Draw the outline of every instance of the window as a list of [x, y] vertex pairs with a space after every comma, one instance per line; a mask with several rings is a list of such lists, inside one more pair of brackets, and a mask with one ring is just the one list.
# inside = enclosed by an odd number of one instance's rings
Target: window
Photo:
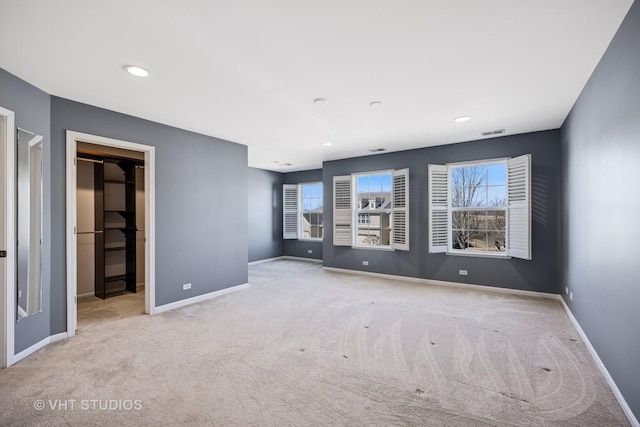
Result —
[[429, 165], [430, 218], [429, 241], [429, 249], [431, 253], [445, 252], [451, 254], [474, 254], [500, 256], [509, 256], [527, 259], [531, 259], [530, 240], [530, 156], [526, 155], [512, 159], [491, 160], [444, 165]]
[[301, 193], [302, 203], [301, 231], [300, 236], [304, 239], [322, 239], [323, 235], [323, 187], [322, 183], [313, 183], [309, 184], [300, 184], [299, 188]]
[[323, 186], [321, 182], [315, 183], [293, 184], [292, 185], [286, 184], [283, 187], [283, 239], [302, 239], [321, 240], [323, 236]]
[[333, 244], [337, 246], [346, 246], [408, 250], [408, 170], [373, 172], [334, 177], [334, 226]]
[[392, 192], [391, 193], [392, 173], [383, 173], [354, 175], [355, 191], [358, 203], [358, 209], [356, 209], [357, 225], [353, 246], [390, 246], [390, 241], [391, 225], [390, 220], [391, 216]]

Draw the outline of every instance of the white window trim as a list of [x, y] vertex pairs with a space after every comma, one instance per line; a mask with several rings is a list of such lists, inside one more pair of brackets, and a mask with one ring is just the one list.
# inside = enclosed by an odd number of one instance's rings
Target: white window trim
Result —
[[[430, 164], [428, 173], [429, 181], [429, 253], [444, 253], [448, 255], [495, 258], [502, 259], [518, 258], [527, 260], [531, 260], [531, 155], [527, 154], [513, 158], [500, 158], [451, 163], [443, 165], [436, 165]], [[505, 252], [471, 251], [452, 249], [451, 236], [452, 231], [451, 182], [451, 168], [456, 166], [497, 164], [506, 162], [507, 205], [505, 212]], [[446, 245], [443, 244], [443, 213], [446, 205]], [[502, 210], [502, 208], [479, 207], [473, 210]], [[446, 179], [446, 196], [444, 192], [444, 179]]]
[[[323, 214], [324, 209], [304, 210], [303, 205], [303, 195], [302, 190], [303, 186], [308, 185], [323, 184], [323, 181], [314, 181], [295, 184], [283, 184], [283, 240], [294, 240], [316, 242], [322, 242], [325, 234], [324, 224], [322, 228], [323, 238], [303, 237], [303, 223], [302, 219], [304, 213], [319, 213]], [[295, 233], [291, 232], [287, 232], [287, 214], [296, 211], [296, 229]], [[287, 210], [286, 195], [286, 191], [295, 191], [295, 209], [292, 205]]]
[[[360, 250], [409, 251], [409, 234], [410, 230], [409, 201], [410, 197], [409, 188], [409, 168], [394, 170], [393, 169], [352, 173], [354, 174], [333, 177], [333, 246], [345, 246]], [[357, 179], [362, 176], [380, 175], [387, 174], [391, 176], [391, 192], [390, 207], [386, 209], [378, 209], [362, 208], [362, 202], [357, 197]], [[367, 224], [358, 222], [358, 214], [389, 213], [389, 245], [356, 245], [357, 240], [358, 226]], [[369, 201], [366, 206], [370, 206]]]
[[[307, 237], [303, 237], [303, 228], [302, 230], [303, 223], [302, 219], [304, 213], [319, 213], [323, 214], [324, 206], [324, 187], [322, 181], [317, 181], [313, 182], [298, 183], [299, 202], [299, 232], [298, 230], [299, 236], [298, 240], [305, 241], [322, 242], [325, 232], [323, 224], [322, 229], [322, 233], [323, 237], [319, 238]], [[323, 201], [323, 209], [304, 210], [303, 199], [303, 194], [302, 190], [303, 186], [308, 185], [316, 185], [318, 184], [322, 185], [322, 193], [321, 198]]]
[[393, 174], [394, 170], [390, 169], [391, 170], [385, 170], [355, 173], [351, 174], [352, 186], [352, 199], [358, 204], [352, 208], [352, 224], [356, 225], [352, 228], [352, 243], [351, 247], [354, 249], [381, 250], [393, 251], [394, 249], [391, 243], [391, 235], [389, 245], [357, 245], [358, 227], [360, 225], [367, 225], [358, 223], [358, 214], [363, 213], [388, 213], [391, 227], [391, 219], [392, 209], [374, 209], [368, 208], [372, 201], [369, 199], [366, 207], [359, 208], [361, 202], [358, 198], [358, 194], [357, 181], [359, 177], [365, 176], [380, 175], [387, 174], [391, 176], [391, 183], [392, 187], [389, 193], [393, 193]]
[[[472, 256], [490, 258], [511, 258], [508, 254], [508, 202], [505, 201], [506, 205], [503, 207], [453, 207], [451, 198], [452, 174], [452, 169], [459, 167], [480, 166], [501, 165], [505, 165], [505, 184], [508, 194], [508, 162], [509, 158], [496, 158], [477, 161], [470, 161], [450, 163], [445, 164], [447, 167], [447, 179], [448, 205], [448, 229], [449, 235], [447, 241], [447, 255]], [[452, 245], [452, 239], [450, 235], [453, 231], [452, 222], [452, 217], [454, 212], [459, 212], [462, 211], [500, 211], [505, 213], [505, 252], [481, 251], [469, 251], [461, 249], [454, 249]]]

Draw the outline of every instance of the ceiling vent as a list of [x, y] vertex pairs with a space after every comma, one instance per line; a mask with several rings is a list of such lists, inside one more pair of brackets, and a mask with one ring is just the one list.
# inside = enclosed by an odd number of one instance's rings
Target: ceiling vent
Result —
[[369, 149], [368, 151], [372, 153], [376, 153], [385, 151], [385, 148], [377, 148], [375, 149]]
[[490, 131], [484, 132], [482, 132], [482, 136], [486, 137], [487, 136], [491, 136], [503, 134], [505, 133], [505, 129], [499, 129], [497, 130]]

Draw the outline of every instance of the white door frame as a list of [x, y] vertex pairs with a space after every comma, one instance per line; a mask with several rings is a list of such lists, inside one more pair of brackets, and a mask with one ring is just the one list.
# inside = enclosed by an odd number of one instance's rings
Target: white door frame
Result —
[[0, 221], [0, 225], [4, 232], [4, 239], [0, 243], [0, 249], [7, 251], [7, 258], [0, 258], [0, 262], [4, 263], [4, 275], [0, 279], [0, 315], [2, 319], [0, 330], [0, 368], [11, 366], [15, 361], [15, 338], [16, 282], [15, 277], [16, 271], [16, 177], [15, 152], [16, 148], [15, 127], [15, 113], [0, 106], [0, 116], [2, 120], [0, 140], [0, 165], [4, 171], [0, 177], [0, 195], [4, 200], [4, 221]]
[[156, 310], [155, 299], [155, 147], [147, 145], [114, 139], [83, 133], [67, 130], [66, 135], [67, 154], [66, 159], [66, 213], [66, 234], [67, 296], [67, 336], [71, 337], [75, 335], [77, 327], [77, 242], [76, 237], [77, 213], [77, 189], [76, 158], [78, 141], [105, 146], [144, 152], [145, 167], [144, 169], [145, 224], [145, 314], [155, 314]]

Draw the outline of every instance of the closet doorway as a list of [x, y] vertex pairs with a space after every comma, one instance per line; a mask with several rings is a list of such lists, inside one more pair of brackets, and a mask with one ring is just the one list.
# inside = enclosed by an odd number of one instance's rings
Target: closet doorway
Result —
[[74, 336], [78, 325], [78, 303], [82, 304], [82, 320], [94, 321], [98, 318], [106, 318], [143, 312], [153, 315], [155, 307], [154, 253], [153, 246], [154, 214], [153, 175], [154, 147], [68, 131], [67, 136], [67, 290], [68, 308], [67, 316], [68, 336]]

